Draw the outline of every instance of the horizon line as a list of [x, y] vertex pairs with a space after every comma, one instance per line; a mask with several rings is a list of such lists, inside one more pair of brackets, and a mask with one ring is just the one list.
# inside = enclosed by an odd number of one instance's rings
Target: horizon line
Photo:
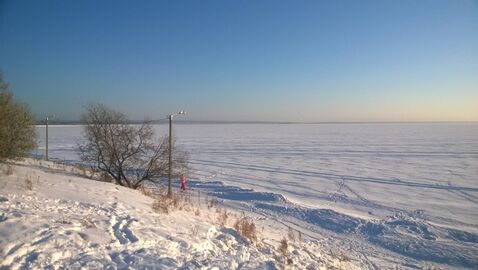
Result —
[[[453, 121], [455, 120], [431, 121], [237, 121], [215, 120], [178, 120], [180, 119], [174, 121], [175, 124], [422, 124], [445, 123], [478, 123], [478, 121], [467, 120]], [[49, 120], [49, 125], [82, 125], [81, 120]], [[165, 119], [160, 119], [158, 120], [135, 120], [127, 121], [128, 124], [140, 124], [146, 121], [154, 125], [159, 124], [167, 124], [169, 120]], [[36, 120], [34, 125], [43, 125], [45, 124], [44, 120]]]

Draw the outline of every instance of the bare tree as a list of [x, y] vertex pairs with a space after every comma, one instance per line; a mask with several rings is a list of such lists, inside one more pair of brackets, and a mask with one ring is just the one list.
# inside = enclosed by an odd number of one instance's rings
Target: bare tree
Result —
[[9, 87], [3, 80], [2, 74], [0, 72], [0, 160], [7, 159], [13, 159], [23, 157], [29, 155], [32, 150], [36, 147], [35, 136], [35, 123], [32, 115], [27, 105], [13, 101], [13, 93], [9, 91]]
[[[85, 144], [79, 146], [80, 154], [82, 161], [89, 163], [92, 169], [105, 173], [112, 177], [117, 184], [136, 189], [146, 180], [153, 180], [168, 174], [168, 142], [167, 138], [157, 139], [156, 138], [150, 122], [146, 121], [138, 125], [131, 125], [125, 115], [102, 104], [93, 104], [87, 105], [86, 112], [81, 119], [84, 125], [84, 135], [87, 139]], [[179, 157], [175, 163], [173, 173], [178, 174], [180, 170], [186, 170], [187, 156], [185, 152], [179, 152]]]

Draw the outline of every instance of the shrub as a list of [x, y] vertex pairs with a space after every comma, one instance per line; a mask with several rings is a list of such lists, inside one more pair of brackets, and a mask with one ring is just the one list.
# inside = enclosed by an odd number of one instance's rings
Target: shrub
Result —
[[[79, 146], [79, 150], [82, 161], [90, 165], [93, 170], [105, 173], [112, 177], [117, 184], [135, 189], [139, 187], [144, 181], [158, 179], [159, 177], [168, 175], [169, 170], [168, 165], [169, 141], [167, 137], [157, 140], [150, 122], [145, 121], [139, 125], [132, 125], [125, 115], [119, 111], [114, 110], [102, 104], [97, 104], [93, 103], [86, 107], [86, 111], [82, 118], [86, 143]], [[174, 148], [174, 161], [172, 170], [172, 174], [176, 176], [187, 171], [187, 153]]]
[[284, 264], [286, 264], [288, 256], [288, 243], [286, 238], [284, 237], [280, 242], [279, 249], [278, 249], [283, 259]]
[[256, 226], [253, 220], [249, 218], [242, 215], [236, 222], [234, 225], [235, 230], [237, 231], [243, 236], [248, 239], [253, 243], [257, 242], [257, 233]]

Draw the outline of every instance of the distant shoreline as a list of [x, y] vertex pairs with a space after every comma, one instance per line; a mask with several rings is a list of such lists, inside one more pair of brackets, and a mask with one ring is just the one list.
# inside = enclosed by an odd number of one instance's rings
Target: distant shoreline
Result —
[[[291, 122], [283, 121], [285, 122], [277, 121], [279, 122], [271, 121], [197, 121], [179, 120], [175, 120], [173, 124], [198, 125], [213, 125], [244, 124], [270, 124], [274, 125], [295, 124], [305, 124], [309, 125], [328, 124], [468, 124], [478, 124], [478, 121], [371, 121], [349, 122], [332, 121], [318, 122]], [[50, 120], [48, 125], [82, 125], [81, 121], [55, 121]], [[153, 120], [150, 122], [154, 125], [160, 124], [167, 124], [169, 120], [162, 119], [157, 121]], [[45, 125], [44, 119], [40, 121], [36, 121], [35, 125]], [[142, 121], [130, 121], [129, 124], [138, 124], [142, 123]]]

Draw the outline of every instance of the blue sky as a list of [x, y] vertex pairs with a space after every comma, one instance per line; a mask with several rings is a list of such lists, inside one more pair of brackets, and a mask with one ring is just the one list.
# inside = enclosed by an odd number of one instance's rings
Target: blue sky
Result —
[[65, 120], [78, 119], [84, 105], [92, 101], [104, 103], [125, 112], [133, 119], [158, 118], [181, 109], [188, 111], [188, 120], [276, 121], [478, 121], [478, 1], [453, 0], [409, 1], [183, 1], [0, 1], [0, 69], [18, 99], [29, 104], [38, 119], [52, 113]]

